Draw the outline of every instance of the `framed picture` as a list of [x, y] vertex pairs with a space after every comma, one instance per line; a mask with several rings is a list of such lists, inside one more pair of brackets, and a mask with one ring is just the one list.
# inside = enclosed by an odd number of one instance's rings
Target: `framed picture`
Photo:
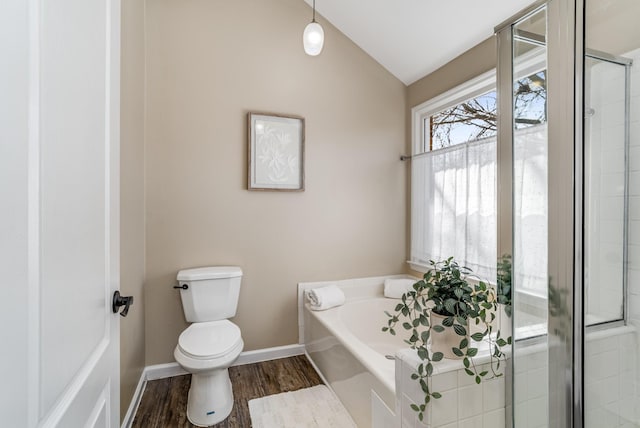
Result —
[[248, 116], [248, 190], [299, 191], [304, 191], [304, 118], [300, 117], [250, 112]]

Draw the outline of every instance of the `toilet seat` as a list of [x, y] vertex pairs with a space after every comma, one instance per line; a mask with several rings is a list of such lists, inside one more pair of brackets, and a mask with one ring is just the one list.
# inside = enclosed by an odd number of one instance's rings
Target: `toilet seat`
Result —
[[197, 360], [210, 360], [225, 356], [242, 345], [241, 333], [239, 327], [227, 320], [211, 321], [212, 322], [193, 323], [179, 335], [178, 348], [187, 357]]

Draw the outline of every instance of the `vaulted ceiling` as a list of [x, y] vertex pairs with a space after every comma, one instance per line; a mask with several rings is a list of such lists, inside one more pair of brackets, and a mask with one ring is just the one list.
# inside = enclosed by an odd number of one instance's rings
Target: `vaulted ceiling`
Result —
[[[405, 84], [410, 84], [436, 69], [493, 34], [494, 27], [530, 4], [534, 0], [329, 0], [316, 0], [316, 11], [319, 13]], [[313, 0], [305, 0], [310, 6]]]

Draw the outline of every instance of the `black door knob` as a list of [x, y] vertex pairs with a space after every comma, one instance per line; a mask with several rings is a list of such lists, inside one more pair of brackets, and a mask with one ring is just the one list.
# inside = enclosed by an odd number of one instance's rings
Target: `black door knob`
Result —
[[124, 305], [124, 309], [120, 313], [121, 317], [126, 317], [128, 313], [130, 307], [133, 303], [133, 296], [121, 296], [119, 291], [117, 289], [114, 293], [112, 303], [112, 309], [113, 313], [118, 313], [120, 307]]

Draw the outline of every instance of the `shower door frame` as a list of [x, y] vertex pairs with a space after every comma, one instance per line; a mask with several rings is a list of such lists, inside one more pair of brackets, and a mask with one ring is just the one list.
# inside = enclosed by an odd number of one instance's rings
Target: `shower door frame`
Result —
[[[513, 16], [495, 28], [498, 44], [499, 131], [498, 135], [499, 195], [499, 254], [506, 250], [513, 255], [513, 189], [512, 184], [513, 158], [513, 25], [523, 18], [543, 7], [547, 7], [547, 69], [548, 181], [548, 265], [549, 285], [566, 298], [560, 311], [548, 310], [547, 346], [548, 350], [548, 421], [550, 427], [583, 427], [583, 359], [584, 350], [582, 229], [583, 225], [583, 154], [584, 22], [584, 0], [551, 0], [536, 2], [518, 14]], [[514, 426], [514, 411], [507, 412], [507, 426]]]

